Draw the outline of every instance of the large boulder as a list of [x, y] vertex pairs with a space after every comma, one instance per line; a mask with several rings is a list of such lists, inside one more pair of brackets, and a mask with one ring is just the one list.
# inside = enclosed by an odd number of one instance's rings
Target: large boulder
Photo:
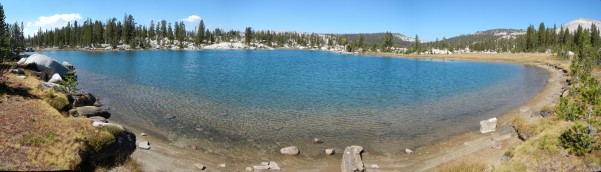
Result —
[[287, 147], [280, 149], [280, 153], [283, 155], [298, 155], [300, 153], [297, 147], [295, 146], [289, 146], [291, 147]]
[[40, 54], [33, 54], [25, 60], [24, 65], [33, 64], [35, 64], [38, 70], [44, 72], [47, 76], [51, 76], [57, 73], [62, 76], [64, 76], [69, 70], [68, 68], [64, 66], [60, 63], [53, 59], [47, 56]]
[[19, 65], [25, 65], [25, 63], [27, 59], [28, 58], [22, 58], [16, 63]]
[[496, 116], [487, 120], [480, 121], [480, 131], [481, 133], [485, 133], [492, 132], [496, 130], [497, 120]]
[[73, 98], [73, 102], [72, 106], [75, 107], [90, 106], [94, 106], [97, 100], [94, 95], [93, 95], [89, 93], [85, 93], [87, 94], [82, 94], [74, 95]]
[[364, 163], [363, 165], [361, 154], [363, 150], [364, 149], [360, 146], [352, 145], [354, 146], [348, 146], [343, 153], [342, 161], [341, 166], [341, 171], [344, 172], [362, 172], [365, 170]]
[[62, 77], [57, 73], [55, 73], [48, 81], [48, 82], [53, 83], [59, 83], [63, 81]]
[[81, 106], [83, 107], [78, 107], [75, 109], [76, 113], [74, 113], [70, 112], [70, 115], [76, 117], [81, 117], [79, 116], [86, 117], [99, 116], [105, 118], [105, 119], [109, 119], [111, 115], [107, 110], [99, 107], [93, 106]]

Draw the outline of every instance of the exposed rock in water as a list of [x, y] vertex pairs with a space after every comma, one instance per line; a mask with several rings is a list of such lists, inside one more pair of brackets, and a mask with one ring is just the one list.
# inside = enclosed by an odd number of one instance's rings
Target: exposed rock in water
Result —
[[296, 146], [289, 146], [291, 147], [287, 147], [280, 149], [280, 153], [283, 155], [298, 155], [300, 152]]
[[363, 152], [363, 148], [360, 146], [352, 145], [354, 146], [347, 146], [343, 154], [341, 166], [341, 171], [344, 172], [363, 172], [365, 169], [364, 165], [362, 161], [361, 153]]
[[500, 141], [508, 139], [512, 137], [515, 132], [515, 130], [513, 126], [510, 125], [505, 127], [499, 131], [495, 132], [492, 137], [493, 140], [496, 141]]
[[[80, 107], [76, 108], [76, 112], [78, 113], [72, 116], [76, 117], [83, 116], [87, 117], [94, 116], [99, 116], [103, 117], [107, 119], [110, 118], [111, 114], [106, 110], [98, 107], [92, 106], [82, 106], [84, 107]], [[71, 116], [71, 112], [70, 110], [70, 114]]]
[[59, 83], [63, 81], [62, 77], [58, 74], [54, 74], [48, 81], [48, 82], [53, 83]]
[[74, 95], [73, 98], [73, 107], [91, 106], [94, 106], [97, 100], [94, 95], [93, 95], [89, 93], [85, 93], [87, 94]]
[[127, 131], [123, 126], [116, 124], [111, 123], [99, 122], [92, 122], [92, 126], [96, 127], [105, 126], [109, 126], [118, 128], [123, 131]]
[[148, 141], [143, 141], [139, 143], [138, 146], [139, 148], [148, 150], [150, 149], [150, 145]]
[[494, 117], [487, 120], [480, 121], [480, 132], [482, 133], [486, 133], [496, 131], [497, 119], [498, 118]]
[[328, 155], [333, 155], [335, 152], [335, 150], [330, 148], [329, 149], [325, 149], [325, 153]]

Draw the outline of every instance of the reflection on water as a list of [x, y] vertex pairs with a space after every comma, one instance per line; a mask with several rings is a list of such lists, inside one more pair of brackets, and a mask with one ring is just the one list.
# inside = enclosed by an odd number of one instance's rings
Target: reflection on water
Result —
[[[230, 159], [247, 160], [255, 156], [274, 156], [279, 148], [290, 145], [296, 145], [304, 152], [301, 157], [308, 160], [314, 159], [325, 146], [340, 149], [352, 144], [361, 145], [376, 155], [386, 151], [418, 146], [455, 134], [479, 128], [478, 121], [495, 116], [524, 103], [543, 88], [548, 74], [545, 70], [525, 65], [450, 61], [436, 61], [345, 55], [316, 51], [277, 50], [273, 51], [148, 51], [92, 53], [78, 52], [43, 52], [54, 58], [71, 62], [78, 68], [79, 86], [82, 90], [94, 93], [113, 111], [114, 120], [153, 130], [174, 141], [201, 142], [204, 150]], [[316, 136], [326, 142], [320, 145], [313, 145], [311, 141]], [[249, 152], [249, 157], [240, 156], [239, 152]]]

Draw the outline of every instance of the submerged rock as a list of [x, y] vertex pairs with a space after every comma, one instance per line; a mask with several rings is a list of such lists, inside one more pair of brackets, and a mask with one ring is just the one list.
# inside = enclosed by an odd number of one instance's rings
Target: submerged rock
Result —
[[314, 144], [319, 144], [324, 143], [318, 138], [314, 138], [313, 141]]
[[291, 147], [287, 147], [280, 149], [280, 153], [283, 155], [298, 155], [300, 152], [296, 146], [289, 146]]
[[363, 172], [365, 169], [364, 165], [362, 161], [361, 153], [363, 152], [363, 148], [360, 146], [352, 145], [354, 146], [347, 146], [343, 154], [341, 166], [341, 171], [344, 172]]
[[497, 119], [498, 118], [494, 117], [487, 120], [480, 121], [480, 132], [482, 133], [486, 133], [496, 131]]

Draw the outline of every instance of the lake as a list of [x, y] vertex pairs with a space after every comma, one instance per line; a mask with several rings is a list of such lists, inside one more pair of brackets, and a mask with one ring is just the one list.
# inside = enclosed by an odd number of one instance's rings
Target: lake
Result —
[[[335, 148], [342, 151], [347, 145], [361, 145], [372, 155], [380, 155], [391, 150], [398, 151], [431, 143], [450, 136], [470, 131], [478, 131], [479, 121], [493, 117], [520, 106], [537, 94], [545, 85], [548, 74], [546, 70], [537, 67], [521, 64], [430, 60], [347, 55], [320, 51], [298, 50], [214, 50], [192, 51], [149, 50], [145, 51], [93, 52], [61, 51], [41, 52], [55, 59], [72, 63], [77, 69], [79, 90], [95, 94], [113, 114], [111, 120], [133, 126], [171, 141], [175, 145], [200, 144], [199, 150], [237, 161], [247, 161], [253, 158], [278, 156], [278, 149], [295, 144], [301, 151], [300, 159], [315, 160], [322, 156], [324, 148]], [[315, 137], [323, 139], [323, 144], [315, 145], [311, 142]]]

